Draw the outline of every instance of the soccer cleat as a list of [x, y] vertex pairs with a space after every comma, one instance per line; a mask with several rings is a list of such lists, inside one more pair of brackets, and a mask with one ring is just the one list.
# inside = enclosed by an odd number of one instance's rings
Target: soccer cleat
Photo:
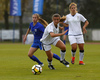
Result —
[[86, 64], [82, 61], [79, 61], [79, 65], [84, 65]]
[[75, 58], [76, 57], [72, 57], [71, 63], [74, 64]]
[[55, 70], [56, 69], [52, 66], [54, 65], [48, 65], [48, 66], [51, 70]]
[[63, 63], [66, 67], [69, 67], [69, 61], [68, 63], [65, 59], [59, 62]]
[[43, 63], [38, 65], [40, 65], [42, 67], [45, 65]]

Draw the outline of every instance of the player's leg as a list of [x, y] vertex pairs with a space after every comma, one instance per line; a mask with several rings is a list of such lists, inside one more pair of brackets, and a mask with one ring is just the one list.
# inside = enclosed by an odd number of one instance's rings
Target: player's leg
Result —
[[42, 46], [44, 51], [45, 51], [48, 58], [47, 59], [48, 63], [48, 67], [51, 69], [55, 69], [52, 64], [53, 53], [51, 51], [51, 45], [45, 45], [43, 44]]
[[45, 51], [47, 56], [48, 56], [48, 60], [47, 58], [48, 63], [48, 67], [53, 70], [55, 69], [52, 64], [53, 52], [52, 54], [51, 50], [47, 50], [49, 51]]
[[71, 63], [74, 64], [75, 62], [75, 56], [77, 48], [77, 44], [76, 37], [74, 36], [68, 36], [71, 47], [71, 55], [72, 53]]
[[57, 54], [53, 53], [53, 58], [54, 58], [60, 61], [60, 58]]
[[79, 59], [79, 63], [80, 65], [84, 65], [83, 59], [84, 55], [84, 44], [78, 44], [80, 52], [78, 53], [80, 54]]
[[66, 39], [67, 35], [64, 35], [63, 38], [63, 43], [66, 44]]
[[72, 56], [71, 63], [74, 64], [75, 62], [75, 56], [77, 48], [77, 43], [75, 43], [71, 45], [72, 50], [71, 51]]
[[78, 37], [77, 40], [78, 46], [80, 51], [79, 52], [80, 56], [79, 57], [79, 63], [80, 65], [84, 65], [83, 59], [84, 55], [84, 40], [83, 35], [79, 35], [81, 36], [76, 36]]
[[30, 47], [28, 54], [28, 55], [30, 58], [31, 59], [34, 61], [36, 61], [39, 65], [43, 66], [43, 64], [37, 57], [33, 55], [37, 50], [39, 48], [36, 48]]
[[67, 67], [69, 67], [69, 61], [68, 63], [65, 59], [66, 49], [66, 47], [62, 41], [60, 40], [59, 40], [56, 45], [56, 47], [60, 48], [61, 49], [60, 53], [61, 57], [60, 58], [60, 62], [62, 63]]
[[[64, 34], [63, 39], [63, 43], [66, 44], [66, 38], [68, 34], [68, 31]], [[69, 29], [69, 27], [64, 27], [64, 31]]]

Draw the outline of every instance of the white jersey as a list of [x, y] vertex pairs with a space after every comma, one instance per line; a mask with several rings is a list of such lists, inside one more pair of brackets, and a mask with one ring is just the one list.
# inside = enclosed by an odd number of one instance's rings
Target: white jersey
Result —
[[48, 44], [46, 45], [51, 44], [52, 44], [55, 40], [59, 38], [60, 37], [52, 37], [50, 36], [50, 32], [52, 32], [56, 34], [59, 33], [59, 25], [58, 23], [57, 28], [55, 27], [54, 22], [51, 22], [45, 29], [45, 30], [41, 39], [39, 40], [44, 44]]
[[84, 22], [86, 21], [86, 18], [82, 15], [78, 13], [77, 13], [73, 16], [70, 14], [69, 13], [66, 17], [66, 19], [64, 23], [69, 24], [69, 30], [68, 35], [81, 35], [82, 33], [81, 25], [81, 21]]

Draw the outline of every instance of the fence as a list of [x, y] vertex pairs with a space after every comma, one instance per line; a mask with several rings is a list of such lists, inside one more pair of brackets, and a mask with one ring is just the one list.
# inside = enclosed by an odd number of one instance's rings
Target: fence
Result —
[[[84, 34], [84, 39], [85, 39], [85, 41], [100, 41], [100, 35], [99, 34], [100, 34], [100, 29], [87, 29], [87, 34]], [[0, 41], [5, 41], [5, 40], [13, 40], [13, 30], [0, 30]], [[19, 40], [20, 38], [19, 36], [20, 36], [19, 30], [15, 30], [14, 38], [15, 40]], [[32, 38], [34, 38], [30, 33], [29, 36], [27, 37], [27, 42], [26, 42], [27, 44], [31, 42], [32, 43], [33, 40]], [[25, 33], [27, 31], [23, 29], [23, 33]], [[23, 37], [23, 34], [22, 37]], [[32, 37], [32, 38], [31, 38]], [[30, 40], [31, 39], [31, 40]], [[22, 40], [23, 41], [23, 40]]]

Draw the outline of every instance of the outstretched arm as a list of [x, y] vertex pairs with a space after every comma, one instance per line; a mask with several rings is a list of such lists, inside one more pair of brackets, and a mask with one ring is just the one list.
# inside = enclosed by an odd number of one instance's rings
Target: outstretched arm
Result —
[[61, 33], [56, 34], [52, 32], [50, 32], [51, 37], [55, 37], [64, 35], [68, 30], [65, 31]]
[[60, 22], [60, 25], [61, 23], [64, 27], [68, 27], [68, 24], [64, 23], [65, 22]]

